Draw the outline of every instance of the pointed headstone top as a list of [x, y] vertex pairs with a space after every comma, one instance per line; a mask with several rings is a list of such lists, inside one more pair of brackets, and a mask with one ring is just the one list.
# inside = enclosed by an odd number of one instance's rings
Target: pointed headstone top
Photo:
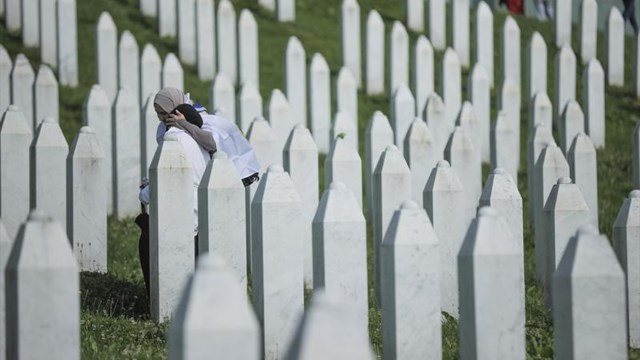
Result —
[[51, 216], [45, 212], [41, 210], [37, 209], [33, 209], [29, 214], [28, 219], [28, 221], [47, 222], [49, 222], [53, 220]]
[[372, 116], [367, 127], [366, 132], [367, 134], [378, 133], [394, 133], [391, 127], [388, 119], [386, 115], [380, 111], [375, 111]]
[[640, 190], [636, 189], [637, 190], [632, 190], [629, 194], [629, 199], [640, 199]]
[[94, 132], [92, 128], [88, 126], [84, 125], [86, 126], [82, 126], [79, 131], [82, 134], [94, 134]]
[[397, 146], [393, 145], [388, 145], [385, 149], [385, 151], [391, 152], [394, 151], [398, 151], [398, 150]]
[[609, 22], [615, 21], [618, 22], [623, 23], [624, 21], [623, 17], [620, 11], [616, 6], [612, 6], [609, 13]]
[[356, 86], [357, 84], [355, 79], [351, 71], [345, 66], [343, 66], [340, 70], [338, 75], [338, 79], [337, 80], [338, 86], [343, 86], [347, 85]]
[[103, 11], [100, 15], [97, 26], [98, 30], [111, 29], [116, 30], [116, 26], [114, 21], [112, 17], [109, 12]]
[[335, 181], [330, 184], [329, 189], [332, 190], [343, 191], [347, 189], [346, 185], [343, 182]]
[[602, 66], [600, 62], [596, 59], [593, 59], [589, 61], [588, 65], [587, 70], [590, 75], [600, 75], [604, 76], [604, 71]]
[[245, 26], [249, 26], [256, 27], [257, 25], [255, 18], [253, 14], [250, 10], [245, 8], [241, 10], [239, 18], [239, 24], [243, 24]]
[[8, 64], [11, 64], [11, 59], [5, 47], [0, 44], [0, 66]]
[[498, 217], [498, 215], [497, 211], [492, 208], [488, 206], [482, 206], [478, 211], [478, 216], [481, 217]]
[[274, 165], [270, 165], [268, 169], [268, 173], [278, 173], [276, 174], [284, 173], [284, 168], [279, 164], [272, 164]]
[[481, 1], [478, 3], [477, 12], [481, 14], [481, 16], [492, 15], [492, 13], [491, 9], [488, 4], [485, 3], [487, 2]]
[[408, 35], [405, 26], [399, 21], [394, 21], [391, 34], [392, 34], [392, 38], [404, 37], [408, 37]]
[[142, 63], [156, 62], [160, 62], [160, 58], [159, 54], [156, 49], [151, 43], [146, 43], [143, 49], [141, 60]]
[[581, 226], [580, 226], [577, 231], [577, 235], [581, 236], [582, 235], [596, 235], [596, 236], [600, 234], [597, 228], [592, 224], [586, 224]]
[[572, 179], [569, 177], [561, 177], [557, 180], [557, 184], [572, 184]]
[[440, 168], [450, 168], [450, 163], [446, 160], [441, 160], [437, 163], [437, 167]]
[[329, 71], [329, 67], [327, 62], [323, 55], [319, 53], [314, 53], [314, 54], [311, 61], [311, 66], [312, 72], [317, 71]]
[[394, 96], [394, 101], [399, 102], [410, 101], [414, 101], [414, 99], [413, 95], [411, 91], [408, 87], [407, 84], [401, 83], [397, 86]]
[[507, 16], [507, 17], [504, 24], [505, 31], [508, 31], [513, 29], [520, 30], [518, 25], [514, 18], [511, 16]]
[[21, 53], [17, 55], [17, 56], [14, 63], [14, 68], [13, 73], [26, 74], [34, 74], [34, 72], [28, 59], [24, 54]]
[[304, 55], [305, 53], [303, 46], [299, 39], [295, 36], [291, 36], [288, 41], [286, 51], [288, 55]]
[[45, 64], [41, 64], [39, 68], [38, 75], [37, 73], [36, 83], [42, 85], [58, 85], [57, 81], [53, 72], [49, 66]]
[[417, 203], [415, 201], [411, 200], [405, 200], [401, 205], [401, 209], [404, 210], [414, 210], [419, 209], [419, 207]]
[[120, 48], [138, 48], [138, 45], [134, 35], [128, 30], [124, 30], [122, 34], [120, 40], [120, 45], [119, 43]]
[[27, 122], [22, 111], [20, 111], [19, 107], [15, 105], [9, 105], [7, 109], [4, 113], [1, 121], [0, 122], [0, 132], [3, 134], [31, 134], [31, 126]]

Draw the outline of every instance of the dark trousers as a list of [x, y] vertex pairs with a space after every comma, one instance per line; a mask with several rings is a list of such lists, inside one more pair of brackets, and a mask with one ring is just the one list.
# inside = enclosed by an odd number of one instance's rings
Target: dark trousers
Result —
[[623, 15], [625, 22], [628, 20], [630, 23], [633, 29], [635, 34], [638, 34], [639, 29], [636, 17], [635, 10], [635, 0], [623, 0], [624, 6], [625, 7]]
[[[136, 217], [135, 222], [141, 229], [141, 233], [138, 246], [139, 254], [139, 258], [144, 280], [147, 295], [150, 299], [150, 276], [149, 243], [149, 217], [147, 213], [142, 213]], [[198, 235], [195, 235], [194, 242], [195, 258], [197, 258], [199, 249], [198, 248]]]

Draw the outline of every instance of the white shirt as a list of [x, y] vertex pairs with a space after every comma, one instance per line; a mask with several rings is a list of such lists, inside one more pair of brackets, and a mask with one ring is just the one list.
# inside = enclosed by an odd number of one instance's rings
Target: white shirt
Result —
[[[202, 129], [211, 133], [216, 143], [217, 149], [226, 153], [229, 159], [233, 162], [240, 177], [242, 179], [260, 171], [260, 166], [252, 147], [234, 123], [221, 117], [201, 112], [200, 114], [203, 120]], [[156, 135], [157, 141], [161, 140], [166, 130], [164, 123], [160, 122], [158, 126]]]
[[[202, 147], [198, 145], [192, 137], [188, 133], [181, 129], [173, 127], [165, 133], [174, 135], [182, 146], [192, 166], [193, 172], [193, 193], [194, 215], [194, 234], [197, 234], [198, 230], [198, 207], [197, 194], [199, 185], [209, 160], [211, 156]], [[150, 193], [149, 186], [146, 186], [140, 191], [139, 198], [144, 204], [148, 204], [150, 200]]]

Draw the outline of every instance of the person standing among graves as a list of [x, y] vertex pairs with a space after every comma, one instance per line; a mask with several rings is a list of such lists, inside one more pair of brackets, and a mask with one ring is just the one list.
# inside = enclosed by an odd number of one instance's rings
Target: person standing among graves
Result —
[[627, 19], [629, 21], [633, 29], [635, 34], [637, 35], [639, 31], [635, 10], [635, 0], [623, 0], [624, 8], [624, 10], [623, 17], [626, 24]]
[[[210, 153], [215, 152], [215, 143], [209, 134], [209, 140], [202, 133], [193, 129], [202, 125], [202, 120], [199, 114], [191, 105], [182, 103], [184, 98], [179, 91], [164, 88], [154, 98], [154, 108], [161, 123], [165, 124], [165, 132], [173, 135], [182, 146], [192, 166], [193, 172], [194, 233], [194, 248], [197, 256], [198, 209], [197, 204], [197, 193], [199, 184], [211, 156]], [[147, 293], [149, 296], [150, 286], [149, 240], [149, 218], [144, 205], [148, 205], [150, 201], [150, 189], [148, 181], [143, 181], [139, 196], [142, 205], [142, 213], [136, 218], [135, 222], [141, 229], [141, 235], [139, 241], [139, 256]], [[208, 148], [199, 145], [196, 138], [205, 143]]]

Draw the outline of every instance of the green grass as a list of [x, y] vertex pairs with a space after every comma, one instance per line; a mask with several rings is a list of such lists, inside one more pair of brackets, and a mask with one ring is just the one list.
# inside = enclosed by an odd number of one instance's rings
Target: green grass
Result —
[[[157, 325], [150, 321], [147, 312], [148, 306], [137, 256], [138, 231], [131, 219], [117, 220], [109, 218], [109, 274], [81, 274], [82, 324], [82, 357], [88, 359], [156, 359], [166, 357], [165, 325]], [[301, 39], [309, 62], [315, 52], [322, 53], [330, 65], [332, 76], [336, 76], [340, 67], [340, 0], [297, 0], [297, 18], [294, 23], [279, 24], [273, 15], [259, 8], [256, 0], [238, 0], [234, 2], [238, 15], [241, 8], [249, 8], [258, 20], [260, 51], [260, 91], [266, 104], [273, 88], [284, 89], [284, 51], [289, 36], [294, 35]], [[60, 87], [60, 122], [67, 140], [71, 141], [82, 123], [82, 104], [92, 84], [96, 81], [95, 56], [95, 25], [101, 11], [109, 11], [115, 20], [119, 33], [126, 29], [134, 33], [141, 50], [146, 42], [153, 43], [163, 59], [168, 52], [178, 53], [175, 39], [158, 38], [156, 21], [142, 16], [138, 10], [138, 0], [78, 0], [78, 18], [80, 82], [79, 88]], [[624, 199], [632, 188], [631, 152], [632, 142], [631, 134], [640, 105], [630, 89], [632, 69], [632, 38], [627, 38], [625, 60], [626, 87], [620, 89], [607, 87], [606, 106], [606, 149], [598, 151], [599, 213], [601, 232], [611, 238], [613, 222]], [[541, 288], [536, 284], [532, 228], [525, 219], [526, 324], [527, 358], [532, 359], [553, 359], [553, 330], [549, 313], [544, 304]], [[521, 32], [522, 82], [526, 84], [527, 45], [532, 33], [538, 30], [548, 41], [548, 95], [554, 100], [553, 61], [556, 51], [552, 43], [553, 33], [552, 23], [540, 23], [530, 19], [517, 17]], [[404, 1], [360, 0], [362, 16], [360, 25], [365, 26], [368, 11], [375, 7], [382, 15], [388, 33], [394, 20], [404, 20]], [[389, 95], [369, 97], [360, 92], [358, 108], [360, 139], [364, 139], [364, 130], [371, 114], [377, 109], [389, 114]], [[368, 247], [370, 288], [370, 336], [375, 353], [381, 354], [382, 345], [380, 312], [375, 303], [372, 280], [371, 240]], [[19, 34], [8, 34], [4, 22], [0, 20], [0, 39], [13, 58], [21, 51], [27, 55], [36, 69], [39, 64], [39, 50], [22, 48]], [[447, 316], [443, 328], [443, 354], [445, 359], [458, 359], [458, 338], [456, 321]], [[185, 67], [185, 86], [195, 99], [207, 102], [211, 83], [198, 81], [194, 67]], [[495, 40], [495, 84], [500, 84], [500, 31], [506, 13], [496, 11], [494, 20]], [[522, 164], [526, 164], [527, 102], [522, 101]], [[525, 165], [518, 175], [526, 219], [528, 215]], [[582, 65], [578, 65], [577, 100], [582, 103]], [[604, 38], [601, 32], [598, 36], [598, 57], [604, 65]], [[463, 99], [467, 98], [466, 87], [469, 70], [463, 70]], [[492, 120], [497, 112], [495, 90], [492, 94]], [[435, 61], [437, 74], [443, 53], [437, 51]], [[573, 45], [578, 43], [578, 28], [573, 27]], [[631, 359], [640, 359], [640, 351], [630, 351]], [[471, 11], [471, 31], [475, 25], [475, 10]], [[435, 90], [440, 90], [440, 79], [439, 74], [435, 79]], [[413, 43], [418, 34], [409, 33]], [[320, 167], [324, 166], [324, 156], [320, 156]], [[370, 225], [367, 238], [373, 238]], [[471, 60], [476, 56], [472, 45]], [[320, 176], [321, 190], [325, 177]], [[489, 171], [485, 165], [483, 175]], [[306, 301], [311, 294], [306, 291]], [[360, 150], [364, 154], [362, 140]]]

